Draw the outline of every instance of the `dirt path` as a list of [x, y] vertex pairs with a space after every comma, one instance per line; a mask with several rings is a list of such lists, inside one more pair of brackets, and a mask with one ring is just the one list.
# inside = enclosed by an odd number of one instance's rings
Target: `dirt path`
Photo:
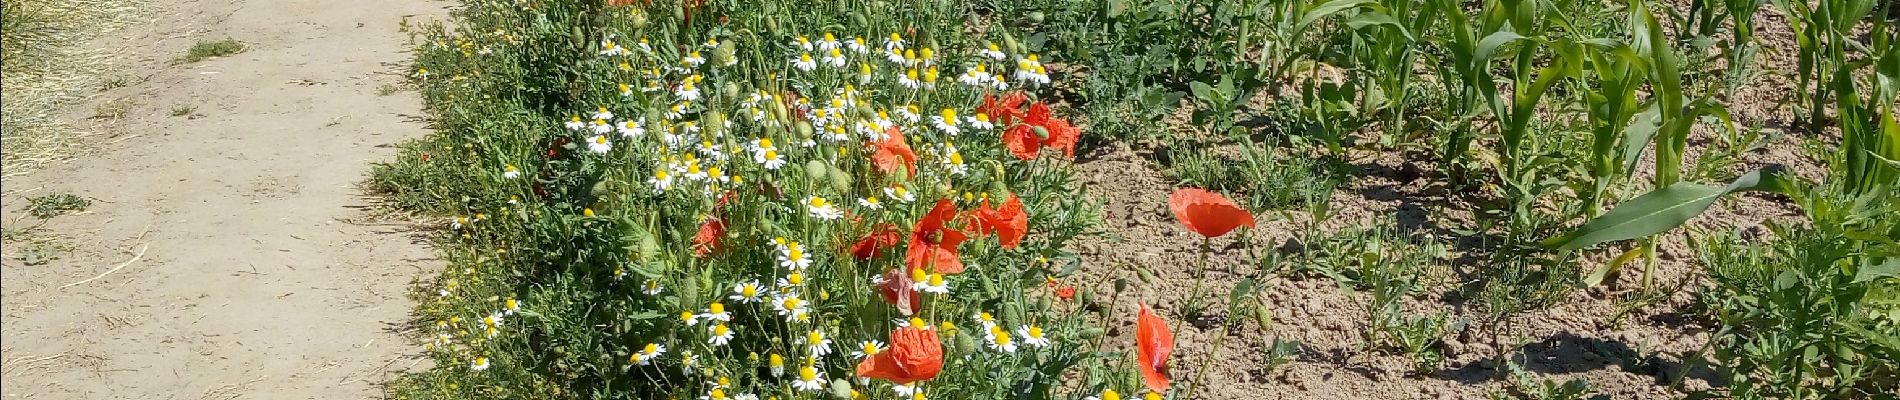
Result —
[[[416, 346], [398, 332], [411, 307], [404, 294], [411, 282], [437, 266], [430, 250], [402, 226], [365, 224], [360, 183], [370, 162], [390, 158], [394, 143], [424, 134], [419, 98], [411, 91], [392, 92], [408, 56], [401, 22], [440, 18], [451, 3], [438, 0], [151, 0], [145, 4], [151, 18], [94, 45], [123, 49], [122, 66], [131, 83], [78, 106], [72, 114], [81, 119], [108, 107], [123, 107], [124, 115], [108, 125], [116, 134], [74, 161], [4, 181], [3, 214], [9, 236], [0, 290], [4, 297], [4, 390], [5, 398], [276, 399], [381, 397], [380, 384], [394, 372], [417, 364]], [[67, 192], [94, 199], [87, 212], [54, 218], [32, 230], [38, 219], [23, 216], [27, 198]], [[242, 53], [192, 64], [171, 65], [193, 42], [235, 38], [249, 47]], [[20, 255], [35, 245], [59, 258], [30, 266]]]

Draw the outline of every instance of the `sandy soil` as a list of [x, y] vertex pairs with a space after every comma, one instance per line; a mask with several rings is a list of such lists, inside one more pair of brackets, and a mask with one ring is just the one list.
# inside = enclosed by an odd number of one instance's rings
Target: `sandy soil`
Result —
[[[442, 17], [451, 3], [439, 0], [151, 0], [144, 5], [149, 20], [89, 45], [120, 50], [119, 69], [133, 84], [105, 92], [71, 110], [73, 119], [85, 120], [108, 102], [128, 106], [123, 117], [101, 123], [115, 134], [73, 161], [4, 181], [3, 216], [9, 236], [0, 290], [4, 295], [4, 393], [6, 398], [273, 399], [381, 397], [381, 382], [396, 372], [417, 366], [416, 347], [400, 333], [410, 312], [408, 284], [441, 264], [406, 224], [373, 222], [357, 184], [372, 161], [388, 159], [394, 143], [426, 133], [419, 98], [412, 92], [387, 92], [383, 86], [401, 84], [408, 57], [402, 21]], [[25, 198], [69, 192], [93, 199], [90, 209], [44, 222], [24, 215]], [[249, 49], [233, 56], [181, 65], [171, 63], [197, 40], [242, 40]], [[29, 238], [67, 249], [51, 261], [30, 266], [22, 259]]]

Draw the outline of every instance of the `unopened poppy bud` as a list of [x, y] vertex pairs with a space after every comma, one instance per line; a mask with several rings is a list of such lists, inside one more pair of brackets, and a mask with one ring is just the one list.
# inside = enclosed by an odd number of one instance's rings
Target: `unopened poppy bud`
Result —
[[723, 97], [728, 98], [736, 98], [742, 90], [738, 84], [733, 82], [728, 82], [722, 86], [721, 91]]
[[816, 160], [809, 160], [805, 166], [805, 171], [808, 179], [812, 181], [819, 181], [827, 179], [828, 174], [826, 166], [822, 161]]
[[832, 188], [841, 193], [847, 193], [851, 192], [853, 180], [851, 176], [841, 169], [835, 168], [829, 168], [829, 177]]
[[842, 400], [850, 400], [854, 391], [848, 382], [842, 379], [834, 379], [830, 385], [829, 392], [832, 397]]
[[1050, 135], [1047, 129], [1041, 126], [1031, 126], [1032, 130], [1039, 140], [1045, 140], [1049, 139]]
[[992, 180], [988, 191], [991, 197], [1001, 199], [1006, 198], [1010, 195], [1010, 191], [1007, 185], [1004, 181], [1003, 169], [1000, 164], [995, 164], [992, 171], [995, 175]]
[[1117, 278], [1114, 283], [1114, 290], [1119, 293], [1126, 290], [1127, 282], [1126, 278]]
[[1092, 327], [1083, 329], [1077, 333], [1079, 339], [1092, 339], [1103, 336], [1105, 333], [1105, 329]]
[[795, 124], [796, 133], [801, 137], [811, 137], [814, 132], [813, 126], [807, 121], [800, 121]]
[[709, 112], [703, 121], [703, 127], [715, 133], [713, 136], [718, 136], [715, 132], [722, 132], [725, 126], [726, 117], [724, 112], [715, 110], [716, 111]]

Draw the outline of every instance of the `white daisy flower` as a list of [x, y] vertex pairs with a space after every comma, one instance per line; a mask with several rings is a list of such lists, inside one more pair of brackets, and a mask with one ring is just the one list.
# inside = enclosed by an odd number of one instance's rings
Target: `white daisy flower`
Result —
[[894, 385], [891, 387], [900, 398], [913, 398], [916, 394], [921, 393], [921, 390], [916, 387], [914, 381], [912, 384]]
[[681, 361], [681, 367], [682, 371], [689, 374], [694, 370], [697, 365], [697, 355], [690, 350], [686, 350], [682, 352]]
[[470, 369], [476, 371], [484, 371], [490, 367], [490, 363], [488, 357], [477, 357], [470, 363]]
[[867, 209], [874, 210], [879, 210], [883, 207], [881, 201], [875, 195], [862, 198], [858, 200], [859, 205]]
[[957, 136], [960, 132], [958, 125], [959, 121], [955, 110], [950, 108], [945, 108], [936, 116], [932, 116], [931, 120], [934, 126], [939, 130], [952, 136]]
[[520, 172], [517, 167], [512, 164], [507, 164], [504, 171], [503, 176], [506, 179], [515, 179], [520, 176]]
[[787, 161], [776, 149], [769, 149], [756, 154], [755, 160], [761, 164], [768, 170], [777, 170], [785, 165]]
[[847, 49], [859, 54], [863, 54], [869, 52], [870, 49], [865, 38], [860, 35], [845, 43]]
[[683, 81], [675, 92], [675, 95], [679, 98], [686, 101], [695, 101], [699, 99], [701, 93], [696, 87], [692, 80]]
[[718, 323], [710, 328], [710, 336], [708, 342], [715, 346], [724, 346], [733, 338], [734, 334], [733, 330], [725, 323]]
[[886, 50], [884, 56], [888, 62], [902, 66], [908, 66], [907, 60], [901, 52], [896, 50]]
[[979, 50], [978, 54], [983, 57], [985, 57], [999, 61], [1004, 60], [1006, 56], [995, 42], [989, 42], [986, 49]]
[[769, 355], [768, 360], [769, 372], [774, 377], [782, 376], [784, 372], [785, 362], [782, 355], [774, 353]]
[[831, 353], [831, 347], [830, 349], [831, 340], [819, 330], [814, 329], [807, 333], [802, 343], [806, 345], [811, 353], [812, 357], [822, 357]]
[[904, 186], [900, 184], [891, 186], [883, 189], [887, 197], [895, 199], [907, 204], [915, 201], [915, 195]]
[[593, 133], [601, 135], [607, 134], [613, 130], [613, 126], [602, 119], [596, 119], [589, 126]]
[[827, 51], [839, 49], [841, 45], [832, 32], [826, 32], [817, 43], [818, 49]]
[[609, 152], [612, 148], [611, 144], [604, 135], [594, 135], [588, 142], [588, 149], [592, 152], [602, 154]]
[[631, 86], [625, 83], [618, 83], [618, 91], [619, 95], [623, 97], [629, 97], [632, 93]]
[[579, 116], [572, 116], [564, 125], [567, 129], [572, 130], [577, 130], [585, 129], [587, 125], [585, 122], [583, 122]]
[[988, 329], [997, 325], [996, 320], [991, 312], [983, 311], [971, 316], [978, 324], [986, 329]]
[[884, 42], [884, 47], [887, 51], [894, 50], [899, 50], [904, 48], [905, 42], [898, 33], [893, 32]]
[[607, 109], [605, 106], [599, 108], [592, 116], [593, 119], [598, 120], [610, 120], [614, 118], [614, 114]]
[[1005, 353], [1014, 353], [1017, 347], [1008, 331], [999, 326], [991, 326], [986, 337], [990, 348]]
[[732, 319], [731, 314], [727, 311], [722, 303], [714, 302], [709, 305], [706, 313], [702, 314], [700, 318], [708, 320], [714, 320], [724, 322], [730, 322]]
[[520, 310], [520, 303], [516, 298], [511, 297], [505, 300], [503, 313], [506, 315], [516, 315]]
[[800, 71], [809, 72], [816, 68], [817, 64], [810, 53], [802, 53], [799, 57], [791, 60], [791, 64]]
[[965, 123], [974, 129], [986, 131], [994, 128], [994, 124], [988, 115], [984, 113], [979, 112], [974, 114], [974, 116], [966, 117]]
[[908, 123], [918, 123], [921, 119], [921, 108], [914, 103], [898, 109], [896, 112], [899, 118], [904, 120]]
[[734, 293], [728, 298], [736, 302], [744, 304], [760, 303], [762, 290], [757, 280], [753, 280], [747, 282], [736, 284], [733, 290]]
[[637, 138], [644, 135], [645, 131], [645, 119], [643, 116], [639, 121], [629, 120], [621, 121], [617, 128], [618, 133], [625, 138]]
[[861, 342], [857, 350], [853, 351], [852, 356], [856, 359], [862, 359], [876, 354], [885, 350], [885, 345], [879, 341], [874, 339]]
[[663, 355], [666, 351], [666, 346], [656, 343], [647, 343], [644, 348], [630, 357], [632, 362], [638, 365], [650, 365], [650, 363]]
[[842, 68], [847, 64], [847, 60], [840, 50], [835, 48], [829, 50], [829, 54], [824, 57], [823, 61], [828, 65], [834, 68]]
[[933, 273], [928, 275], [926, 279], [917, 282], [913, 284], [915, 289], [922, 292], [929, 293], [945, 294], [949, 293], [949, 289], [947, 282], [942, 274]]
[[1104, 389], [1100, 394], [1087, 397], [1084, 400], [1122, 400], [1121, 395], [1116, 391], [1112, 389]]
[[904, 75], [899, 77], [898, 81], [901, 86], [911, 89], [917, 89], [921, 87], [922, 83], [919, 79], [919, 72], [915, 69], [909, 69]]
[[838, 219], [843, 217], [843, 212], [822, 197], [813, 195], [815, 196], [808, 196], [805, 202], [809, 209], [810, 215], [814, 218], [828, 221]]
[[650, 279], [643, 284], [643, 293], [652, 296], [656, 296], [662, 293], [664, 289], [663, 285], [659, 281]]
[[813, 365], [808, 364], [799, 370], [799, 378], [792, 383], [793, 387], [799, 390], [814, 392], [824, 390], [825, 386], [824, 375]]
[[958, 82], [974, 87], [984, 87], [989, 86], [992, 76], [986, 69], [985, 65], [979, 64], [968, 70], [958, 78]]
[[665, 168], [659, 168], [654, 171], [654, 176], [647, 181], [652, 185], [655, 194], [662, 194], [673, 185], [673, 178], [669, 170]]
[[793, 40], [792, 45], [807, 52], [814, 50], [814, 45], [805, 35], [799, 35]]
[[695, 50], [688, 54], [688, 56], [682, 59], [683, 62], [692, 67], [697, 67], [703, 65], [706, 61], [699, 51]]
[[777, 258], [781, 267], [794, 271], [798, 271], [809, 267], [812, 263], [812, 261], [803, 249], [802, 244], [796, 242], [792, 242], [788, 244]]
[[1017, 331], [1018, 335], [1022, 337], [1025, 344], [1034, 347], [1048, 347], [1051, 343], [1049, 338], [1045, 336], [1044, 331], [1039, 327], [1031, 325], [1023, 325]]
[[794, 319], [800, 319], [809, 311], [803, 299], [795, 294], [788, 294], [776, 298], [773, 304], [775, 310], [778, 315]]

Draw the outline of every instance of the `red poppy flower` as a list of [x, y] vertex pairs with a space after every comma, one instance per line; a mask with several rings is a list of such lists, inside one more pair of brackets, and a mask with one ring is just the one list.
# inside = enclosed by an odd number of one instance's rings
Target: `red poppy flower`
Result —
[[1008, 199], [1000, 209], [992, 209], [989, 199], [984, 199], [980, 207], [975, 214], [976, 228], [979, 235], [997, 234], [1002, 247], [1006, 249], [1016, 248], [1026, 234], [1028, 221], [1019, 197], [1011, 193]]
[[1041, 147], [1040, 140], [1032, 126], [1024, 124], [1010, 126], [1002, 135], [1003, 146], [1013, 155], [1022, 160], [1032, 160], [1039, 154]]
[[1173, 338], [1165, 322], [1150, 309], [1147, 305], [1143, 304], [1137, 321], [1136, 336], [1136, 357], [1139, 371], [1148, 389], [1155, 392], [1165, 392], [1170, 386], [1167, 363], [1174, 344]]
[[920, 268], [937, 273], [948, 274], [960, 273], [963, 269], [957, 250], [959, 244], [968, 238], [964, 232], [945, 226], [949, 221], [957, 217], [957, 210], [949, 199], [941, 199], [933, 209], [917, 222], [913, 229], [906, 256], [906, 265], [911, 268]]
[[890, 348], [865, 359], [857, 367], [858, 377], [882, 379], [900, 385], [933, 379], [940, 372], [943, 362], [943, 350], [940, 338], [935, 331], [917, 327], [901, 327], [891, 333]]
[[894, 225], [887, 223], [873, 226], [872, 231], [853, 245], [851, 251], [854, 257], [860, 261], [866, 261], [877, 256], [881, 250], [898, 244], [901, 239], [901, 234]]
[[1072, 300], [1076, 292], [1075, 288], [1071, 286], [1060, 286], [1055, 291], [1055, 295], [1062, 300]]
[[[1038, 102], [1031, 105], [1026, 113], [1022, 114], [1022, 123], [1011, 126], [1004, 133], [1002, 137], [1004, 146], [1015, 156], [1023, 160], [1030, 160], [1035, 158], [1043, 148], [1061, 149], [1066, 157], [1073, 157], [1074, 147], [1079, 138], [1080, 131], [1064, 119], [1055, 118], [1051, 109], [1044, 103]], [[1043, 130], [1039, 135], [1038, 129]]]
[[993, 95], [986, 95], [983, 104], [978, 107], [977, 111], [985, 114], [1001, 126], [1007, 126], [1015, 122], [1017, 118], [1022, 117], [1021, 104], [1027, 101], [1027, 96], [1022, 92], [1012, 92], [999, 99]]
[[912, 315], [921, 310], [921, 297], [914, 285], [915, 281], [911, 279], [911, 275], [900, 269], [892, 268], [884, 274], [884, 281], [876, 287], [883, 300], [898, 309], [902, 314], [907, 316]]
[[907, 143], [904, 136], [898, 128], [892, 127], [886, 131], [887, 138], [873, 143], [875, 149], [871, 156], [875, 168], [882, 173], [890, 174], [902, 169], [906, 178], [915, 174], [916, 168], [917, 155]]
[[1252, 214], [1220, 194], [1197, 188], [1184, 188], [1176, 191], [1169, 197], [1169, 206], [1176, 218], [1188, 229], [1205, 237], [1219, 237], [1240, 226], [1255, 227], [1255, 220]]
[[717, 252], [723, 251], [724, 246], [721, 240], [726, 234], [726, 223], [723, 218], [707, 218], [701, 225], [697, 233], [694, 237], [692, 246], [695, 252], [695, 256], [702, 258]]

